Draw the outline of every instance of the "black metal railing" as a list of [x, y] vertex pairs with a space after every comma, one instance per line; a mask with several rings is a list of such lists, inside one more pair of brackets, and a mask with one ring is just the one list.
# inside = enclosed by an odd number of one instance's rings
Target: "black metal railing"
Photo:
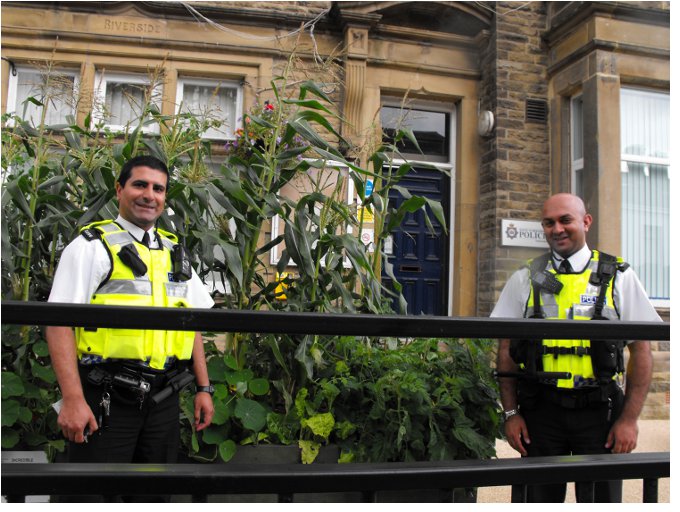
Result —
[[[339, 492], [358, 491], [364, 501], [373, 501], [380, 490], [443, 489], [513, 485], [513, 501], [522, 501], [527, 483], [589, 482], [586, 499], [593, 497], [593, 482], [601, 480], [643, 479], [643, 502], [658, 502], [658, 478], [670, 477], [670, 452], [632, 454], [381, 464], [336, 464], [290, 465], [286, 464], [228, 465], [72, 464], [2, 464], [2, 488], [9, 501], [22, 501], [26, 495], [61, 494], [99, 494], [108, 496], [123, 493], [127, 495], [158, 494], [191, 494], [197, 502], [212, 494], [277, 494], [280, 501], [290, 501], [295, 493]], [[589, 322], [355, 314], [347, 321], [348, 315], [280, 312], [131, 307], [3, 301], [1, 305], [2, 324], [113, 327], [183, 330], [409, 337], [477, 338], [514, 338], [670, 340], [670, 323], [593, 321]]]

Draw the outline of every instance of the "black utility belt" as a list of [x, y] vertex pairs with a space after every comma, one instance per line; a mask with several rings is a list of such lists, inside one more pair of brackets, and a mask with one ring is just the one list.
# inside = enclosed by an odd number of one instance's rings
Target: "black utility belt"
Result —
[[86, 380], [90, 385], [101, 387], [104, 394], [111, 392], [113, 397], [124, 403], [137, 403], [141, 408], [148, 395], [153, 404], [157, 404], [183, 388], [194, 380], [194, 376], [188, 369], [188, 362], [176, 362], [173, 367], [160, 370], [155, 370], [142, 365], [135, 361], [130, 362], [118, 360], [114, 362], [108, 362], [90, 365], [80, 365], [81, 379]]
[[95, 385], [114, 385], [122, 388], [139, 389], [147, 392], [152, 388], [163, 387], [170, 378], [187, 366], [176, 361], [172, 366], [159, 370], [151, 368], [134, 360], [116, 360], [88, 365], [81, 365], [81, 369], [87, 376], [88, 382]]
[[588, 407], [592, 405], [606, 403], [620, 390], [616, 382], [613, 381], [607, 385], [577, 389], [568, 389], [547, 385], [539, 385], [539, 392], [541, 397], [562, 407], [575, 409]]

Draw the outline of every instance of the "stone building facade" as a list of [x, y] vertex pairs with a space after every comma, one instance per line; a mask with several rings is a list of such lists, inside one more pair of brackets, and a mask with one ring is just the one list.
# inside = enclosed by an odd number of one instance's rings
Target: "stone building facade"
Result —
[[[193, 81], [231, 82], [238, 91], [238, 111], [244, 111], [264, 92], [293, 49], [310, 69], [318, 58], [334, 63], [336, 75], [327, 77], [329, 89], [341, 105], [344, 119], [340, 130], [358, 146], [380, 132], [380, 109], [400, 104], [406, 96], [413, 111], [445, 116], [445, 127], [440, 135], [446, 156], [436, 161], [451, 175], [446, 187], [450, 231], [444, 243], [442, 313], [454, 316], [487, 316], [507, 279], [520, 264], [545, 249], [504, 243], [503, 222], [539, 221], [541, 203], [553, 192], [579, 191], [596, 220], [588, 244], [614, 254], [622, 254], [622, 204], [621, 89], [632, 88], [667, 95], [670, 90], [670, 2], [284, 2], [8, 2], [2, 2], [2, 113], [16, 108], [16, 70], [53, 58], [78, 79], [82, 91], [94, 90], [103, 73], [139, 74], [154, 66], [162, 66], [166, 78], [162, 94], [162, 112], [173, 113], [182, 84]], [[575, 172], [573, 153], [575, 99], [581, 112], [582, 154]], [[656, 390], [660, 409], [666, 408], [668, 383], [660, 374]], [[667, 372], [668, 344], [657, 344], [657, 369]], [[657, 302], [662, 316], [669, 317], [670, 296]], [[76, 115], [82, 120], [91, 106], [82, 102]], [[664, 165], [665, 160], [657, 155], [650, 164]]]

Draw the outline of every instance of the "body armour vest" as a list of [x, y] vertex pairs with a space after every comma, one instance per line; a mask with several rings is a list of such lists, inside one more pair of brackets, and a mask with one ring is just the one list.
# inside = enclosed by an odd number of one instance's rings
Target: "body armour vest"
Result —
[[[100, 238], [108, 252], [112, 263], [110, 274], [100, 285], [91, 299], [90, 304], [168, 307], [191, 307], [187, 300], [188, 282], [172, 282], [172, 269], [171, 250], [178, 240], [173, 234], [157, 229], [161, 248], [151, 250], [134, 239], [128, 232], [112, 221], [102, 221], [85, 226], [81, 231], [90, 240]], [[145, 361], [151, 368], [163, 369], [168, 361], [175, 359], [185, 360], [191, 357], [195, 332], [108, 328], [76, 328], [77, 351], [79, 359], [86, 355], [100, 357], [104, 359], [128, 359]], [[137, 252], [136, 264], [131, 268], [128, 258], [121, 259], [121, 251], [127, 247], [123, 252]]]
[[[539, 347], [538, 362], [544, 372], [567, 372], [571, 374], [570, 379], [557, 379], [555, 383], [558, 388], [575, 388], [602, 385], [602, 379], [598, 379], [595, 369], [601, 360], [600, 349], [613, 351], [619, 353], [606, 353], [604, 357], [615, 358], [617, 362], [622, 359], [622, 342], [610, 342], [618, 344], [605, 349], [599, 341], [592, 345], [597, 345], [593, 351], [590, 340], [576, 339], [543, 339]], [[593, 251], [589, 263], [581, 273], [559, 274], [553, 266], [552, 259], [548, 257], [543, 270], [552, 274], [562, 284], [562, 288], [557, 294], [541, 288], [539, 304], [544, 319], [554, 319], [590, 320], [595, 316], [596, 306], [602, 285], [598, 283], [597, 275], [600, 256], [599, 251]], [[613, 298], [615, 273], [613, 278], [608, 282], [601, 315], [604, 319], [613, 320], [620, 319]], [[532, 286], [525, 310], [525, 318], [533, 317], [534, 313], [534, 295], [536, 288]], [[620, 258], [616, 258], [617, 269], [627, 267]], [[594, 367], [593, 357], [598, 358]]]

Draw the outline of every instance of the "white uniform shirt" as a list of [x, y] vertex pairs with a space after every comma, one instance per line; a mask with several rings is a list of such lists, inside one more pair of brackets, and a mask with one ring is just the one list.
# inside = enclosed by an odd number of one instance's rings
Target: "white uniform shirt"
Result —
[[[78, 236], [64, 250], [57, 268], [48, 302], [89, 304], [96, 290], [109, 273], [112, 265], [106, 248], [100, 240], [89, 241], [82, 236]], [[194, 270], [188, 284], [187, 302], [194, 308], [210, 308], [214, 305], [214, 301]], [[115, 221], [130, 233], [136, 240], [141, 241], [144, 230], [119, 216]], [[149, 230], [150, 240], [149, 246], [153, 249], [160, 246], [153, 229]]]
[[[661, 319], [652, 305], [636, 273], [630, 267], [623, 272], [617, 272], [614, 282], [613, 297], [622, 321], [640, 321], [661, 322]], [[514, 273], [507, 282], [490, 316], [494, 318], [523, 318], [531, 289], [530, 280], [530, 269], [522, 268]], [[591, 255], [591, 251], [586, 244], [583, 248], [568, 258], [574, 272], [581, 272], [588, 265]], [[556, 266], [564, 259], [553, 253]]]

